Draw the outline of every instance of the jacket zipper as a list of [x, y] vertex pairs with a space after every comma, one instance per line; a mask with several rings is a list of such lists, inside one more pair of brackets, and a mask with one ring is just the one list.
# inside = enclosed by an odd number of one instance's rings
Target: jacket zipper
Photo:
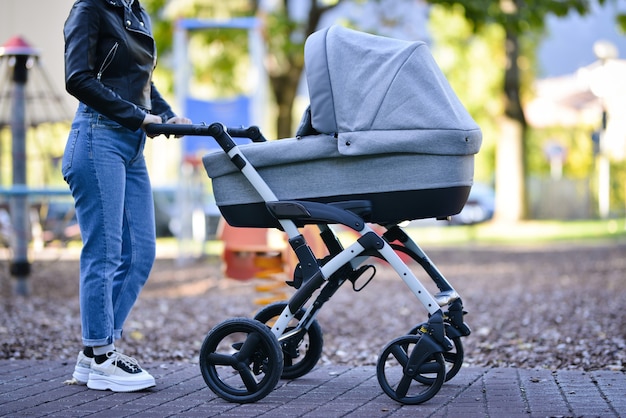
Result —
[[103, 62], [97, 75], [97, 80], [100, 81], [103, 73], [108, 67], [111, 63], [112, 62], [119, 45], [119, 44], [120, 43], [116, 42], [106, 56]]

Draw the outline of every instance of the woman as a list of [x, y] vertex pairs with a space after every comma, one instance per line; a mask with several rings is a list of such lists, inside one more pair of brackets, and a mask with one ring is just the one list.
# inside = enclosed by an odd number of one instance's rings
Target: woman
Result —
[[125, 392], [145, 389], [155, 385], [154, 378], [139, 366], [137, 361], [116, 351], [115, 342], [121, 338], [123, 325], [149, 275], [155, 256], [155, 229], [152, 193], [143, 153], [146, 135], [142, 128], [151, 123], [191, 123], [188, 119], [176, 116], [150, 80], [156, 63], [156, 49], [149, 17], [137, 0], [76, 0], [64, 25], [66, 90], [80, 101], [73, 123], [63, 157], [62, 172], [72, 191], [83, 243], [80, 261], [80, 300], [83, 348], [78, 355], [73, 378], [93, 389]]

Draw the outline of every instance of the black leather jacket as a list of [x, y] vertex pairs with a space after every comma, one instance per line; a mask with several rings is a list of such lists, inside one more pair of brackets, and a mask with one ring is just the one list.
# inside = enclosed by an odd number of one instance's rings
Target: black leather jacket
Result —
[[160, 115], [164, 121], [175, 116], [167, 102], [162, 98], [151, 80], [157, 57], [155, 41], [152, 36], [150, 18], [137, 0], [132, 4], [132, 11], [125, 7], [122, 0], [76, 0], [64, 25], [65, 49], [65, 78], [67, 91], [83, 103], [109, 118], [132, 130], [139, 129], [147, 112]]

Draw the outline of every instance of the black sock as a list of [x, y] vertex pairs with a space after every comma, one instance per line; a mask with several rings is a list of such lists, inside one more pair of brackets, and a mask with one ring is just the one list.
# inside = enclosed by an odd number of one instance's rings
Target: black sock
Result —
[[95, 361], [97, 364], [101, 364], [107, 360], [108, 358], [108, 352], [107, 354], [97, 355], [94, 356]]
[[95, 358], [97, 364], [101, 364], [108, 359], [108, 353], [114, 351], [115, 347], [113, 343], [105, 345], [93, 347], [94, 358]]

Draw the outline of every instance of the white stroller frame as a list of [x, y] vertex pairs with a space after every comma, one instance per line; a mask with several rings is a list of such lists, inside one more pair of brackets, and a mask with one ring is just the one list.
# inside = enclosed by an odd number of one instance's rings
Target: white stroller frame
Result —
[[[267, 307], [271, 313], [258, 312], [254, 319], [234, 318], [217, 325], [206, 337], [201, 350], [200, 361], [201, 372], [207, 384], [214, 393], [228, 401], [241, 403], [254, 402], [264, 397], [272, 391], [280, 378], [294, 378], [302, 376], [312, 369], [321, 355], [321, 334], [315, 318], [321, 307], [345, 281], [350, 280], [354, 285], [357, 279], [373, 266], [358, 266], [369, 257], [376, 256], [388, 262], [428, 312], [428, 321], [415, 327], [406, 335], [390, 342], [380, 356], [377, 368], [377, 377], [384, 392], [393, 399], [404, 404], [418, 404], [430, 399], [438, 392], [445, 380], [451, 379], [462, 366], [463, 352], [460, 337], [469, 335], [470, 329], [463, 321], [463, 306], [458, 294], [421, 249], [398, 225], [386, 225], [387, 231], [380, 237], [358, 214], [367, 214], [367, 203], [359, 201], [327, 204], [307, 201], [280, 201], [232, 139], [232, 137], [248, 137], [260, 141], [264, 140], [256, 127], [244, 129], [226, 127], [218, 123], [210, 125], [150, 125], [146, 130], [151, 134], [212, 136], [262, 197], [286, 234], [300, 262], [301, 275], [294, 273], [294, 282], [290, 283], [298, 289], [288, 302]], [[317, 260], [297, 226], [306, 224], [317, 224], [331, 257], [327, 260]], [[434, 281], [441, 292], [432, 296], [395, 251], [404, 252], [419, 263]], [[301, 367], [283, 356], [299, 356], [298, 348], [305, 334], [314, 330], [309, 337], [320, 339], [311, 343], [319, 345], [319, 351]], [[360, 237], [344, 250], [328, 224], [341, 224], [358, 233]], [[246, 336], [244, 341], [231, 345], [237, 352], [217, 353], [217, 346], [230, 335], [243, 332]], [[222, 377], [217, 368], [225, 365], [233, 368], [242, 379], [233, 385], [230, 376]], [[388, 371], [390, 359], [404, 363], [399, 378], [393, 376], [394, 370]], [[270, 330], [265, 324], [270, 318], [279, 316]], [[289, 323], [296, 318], [299, 323], [290, 329]], [[313, 294], [319, 291], [318, 296], [306, 306]], [[449, 306], [448, 312], [441, 311], [443, 306]], [[402, 245], [390, 244], [397, 239]], [[373, 272], [363, 287], [374, 277]]]

